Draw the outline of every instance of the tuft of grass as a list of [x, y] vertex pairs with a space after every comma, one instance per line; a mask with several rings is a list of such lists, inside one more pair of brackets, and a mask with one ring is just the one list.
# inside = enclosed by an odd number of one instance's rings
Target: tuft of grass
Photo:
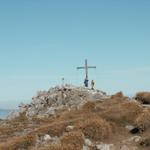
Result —
[[90, 102], [85, 103], [82, 108], [82, 110], [89, 112], [90, 111], [94, 111], [96, 107], [96, 103], [94, 102], [88, 101]]
[[80, 149], [77, 148], [79, 147], [72, 147], [72, 145], [70, 144], [65, 145], [64, 143], [63, 145], [57, 144], [52, 144], [44, 148], [36, 149], [32, 149], [35, 150], [82, 150], [82, 148]]
[[20, 149], [24, 149], [28, 150], [30, 146], [32, 146], [33, 145], [35, 141], [34, 136], [30, 135], [28, 135], [26, 136], [14, 138], [13, 139], [8, 141], [8, 142], [1, 144], [0, 145], [0, 150], [13, 150]]
[[83, 147], [84, 141], [83, 137], [84, 137], [82, 133], [78, 131], [72, 131], [74, 132], [67, 133], [64, 135], [61, 141], [61, 142], [63, 146], [64, 147], [66, 147], [70, 148], [68, 147], [73, 148], [70, 150], [76, 149], [77, 150], [81, 150]]
[[136, 119], [135, 122], [136, 126], [142, 129], [143, 130], [150, 128], [150, 109], [144, 109], [142, 113], [140, 114], [139, 115]]
[[57, 136], [58, 136], [58, 137], [62, 135], [66, 128], [69, 124], [70, 123], [63, 121], [64, 122], [59, 122], [58, 120], [58, 124], [56, 121], [54, 124], [50, 124], [43, 126], [42, 127], [38, 129], [38, 133], [48, 134], [52, 136], [52, 137]]
[[80, 123], [80, 127], [81, 131], [85, 134], [83, 135], [88, 138], [96, 141], [100, 141], [104, 139], [109, 138], [109, 137], [112, 132], [112, 126], [105, 120], [99, 117], [95, 116], [95, 117], [93, 116], [92, 118], [88, 118], [88, 119]]
[[138, 92], [136, 95], [135, 99], [136, 97], [136, 99], [144, 104], [150, 104], [150, 92]]
[[16, 132], [21, 132], [28, 126], [29, 122], [27, 118], [23, 112], [21, 115], [20, 113], [20, 116], [15, 118], [15, 119], [7, 121], [5, 121], [5, 126], [3, 125], [4, 126], [0, 126], [0, 135], [3, 135], [3, 137], [8, 138], [15, 135]]
[[9, 122], [15, 122], [28, 123], [28, 118], [26, 117], [26, 113], [24, 112], [25, 113], [20, 113], [20, 115]]
[[120, 125], [129, 124], [134, 124], [134, 121], [137, 117], [142, 111], [142, 109], [138, 104], [134, 102], [130, 102], [125, 100], [122, 100], [118, 99], [118, 104], [117, 102], [116, 104], [117, 100], [115, 100], [115, 104], [112, 103], [112, 105], [108, 105], [107, 110], [102, 113], [101, 116], [106, 119], [110, 121], [114, 122]]
[[69, 133], [65, 133], [62, 138], [61, 141], [61, 143], [57, 144], [51, 144], [48, 146], [47, 147], [38, 149], [39, 150], [82, 150], [84, 142], [83, 135], [81, 132], [77, 131], [73, 131]]
[[121, 91], [111, 96], [111, 99], [122, 98], [124, 98], [124, 95]]

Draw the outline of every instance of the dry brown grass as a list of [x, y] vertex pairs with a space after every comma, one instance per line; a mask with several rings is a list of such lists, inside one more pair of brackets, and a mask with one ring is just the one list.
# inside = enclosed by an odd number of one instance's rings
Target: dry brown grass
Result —
[[36, 149], [31, 149], [34, 150], [81, 150], [83, 149], [78, 149], [78, 147], [72, 147], [72, 145], [70, 144], [65, 144], [67, 145], [63, 144], [64, 145], [58, 144], [52, 144], [44, 148]]
[[27, 119], [24, 114], [21, 114], [20, 116], [10, 121], [6, 121], [5, 126], [4, 125], [0, 126], [0, 134], [1, 135], [3, 135], [2, 139], [1, 140], [1, 136], [0, 137], [0, 141], [5, 141], [5, 137], [6, 139], [11, 137], [14, 136], [15, 133], [17, 132], [21, 132], [27, 127], [29, 123]]
[[150, 104], [150, 92], [138, 92], [136, 95], [136, 99], [141, 102], [145, 104]]
[[0, 135], [5, 135], [9, 136], [13, 135], [13, 133], [18, 131], [18, 128], [12, 128], [12, 126], [4, 126], [6, 127], [2, 126], [4, 127], [0, 127]]
[[28, 123], [28, 118], [26, 117], [26, 113], [24, 112], [25, 113], [20, 113], [20, 115], [11, 121], [16, 122], [21, 122]]
[[89, 102], [91, 101], [87, 102], [87, 103], [83, 105], [82, 110], [87, 111], [85, 112], [94, 111], [96, 108], [96, 103], [94, 102]]
[[24, 149], [28, 150], [30, 146], [32, 146], [35, 141], [34, 136], [32, 135], [27, 135], [29, 136], [25, 136], [14, 138], [11, 140], [5, 143], [0, 144], [0, 150], [11, 150]]
[[74, 122], [68, 119], [64, 120], [54, 119], [56, 120], [50, 123], [44, 124], [38, 127], [40, 128], [37, 129], [37, 133], [39, 133], [48, 134], [52, 136], [52, 137], [57, 136], [59, 137], [60, 136], [65, 132], [66, 132], [66, 127], [69, 125], [73, 125], [73, 124], [69, 122]]
[[54, 137], [54, 136], [58, 136], [58, 137], [62, 135], [65, 130], [67, 126], [68, 124], [69, 126], [69, 123], [64, 121], [65, 122], [58, 122], [60, 121], [50, 124], [40, 127], [37, 131], [39, 133], [48, 134]]
[[149, 150], [150, 148], [150, 134], [149, 136], [142, 139], [139, 144], [141, 144], [139, 145], [145, 148], [149, 148], [146, 150]]
[[135, 122], [136, 126], [141, 128], [145, 130], [146, 129], [150, 128], [150, 109], [144, 109], [142, 113], [136, 118]]
[[123, 93], [121, 92], [122, 91], [118, 92], [110, 97], [112, 98], [110, 99], [123, 98], [124, 97]]
[[38, 149], [39, 150], [82, 150], [84, 142], [83, 135], [82, 133], [78, 131], [73, 131], [75, 132], [66, 133], [64, 134], [61, 140], [61, 143], [59, 144], [51, 144], [47, 147]]
[[59, 119], [60, 121], [69, 120], [75, 119], [78, 115], [79, 117], [80, 112], [79, 114], [79, 111], [71, 110], [73, 111], [66, 111], [60, 114]]
[[52, 144], [44, 148], [34, 149], [32, 150], [63, 150], [63, 149], [62, 145], [56, 144]]
[[[104, 141], [110, 140], [109, 136], [110, 137], [114, 135], [114, 131], [118, 132], [117, 136], [120, 133], [115, 128], [123, 128], [125, 124], [135, 124], [139, 125], [143, 124], [147, 129], [150, 125], [150, 114], [149, 110], [145, 109], [145, 112], [137, 103], [128, 101], [122, 96], [117, 96], [117, 98], [109, 99], [99, 102], [89, 102], [84, 105], [80, 110], [70, 110], [72, 111], [65, 110], [57, 113], [56, 117], [46, 118], [38, 119], [40, 118], [33, 118], [31, 122], [27, 120], [25, 116], [22, 117], [7, 123], [8, 126], [0, 126], [0, 135], [7, 135], [6, 142], [4, 143], [0, 142], [0, 150], [14, 150], [20, 148], [30, 149], [30, 145], [34, 147], [35, 139], [37, 135], [43, 135], [48, 134], [53, 137], [55, 136], [62, 137], [61, 144], [51, 144], [47, 147], [38, 150], [81, 150], [83, 145], [83, 135], [88, 138], [94, 141]], [[17, 137], [14, 133], [22, 132], [22, 130], [24, 134], [24, 129], [30, 128], [34, 129], [35, 126], [37, 129], [32, 131], [32, 134], [28, 133], [27, 132], [25, 136]], [[68, 125], [72, 125], [76, 127], [70, 132], [66, 134], [66, 128]], [[117, 127], [114, 128], [114, 124]]]
[[72, 147], [73, 149], [80, 150], [82, 149], [84, 143], [83, 134], [82, 133], [78, 131], [73, 131], [75, 132], [66, 133], [63, 137], [61, 141], [62, 145], [65, 146]]
[[37, 124], [44, 124], [51, 123], [56, 119], [53, 117], [48, 117], [50, 118], [44, 117], [46, 118], [40, 118], [36, 116], [35, 115], [32, 119], [33, 122]]
[[108, 138], [112, 132], [112, 127], [108, 122], [101, 118], [97, 116], [93, 116], [93, 117], [86, 119], [78, 124], [78, 128], [81, 129], [81, 130], [87, 138], [98, 141]]
[[138, 104], [134, 102], [130, 102], [125, 100], [116, 99], [114, 102], [114, 103], [111, 104], [106, 107], [107, 109], [101, 114], [100, 115], [107, 120], [117, 123], [118, 125], [129, 124], [129, 123], [132, 124], [134, 123], [134, 121], [137, 117], [142, 111], [142, 109]]

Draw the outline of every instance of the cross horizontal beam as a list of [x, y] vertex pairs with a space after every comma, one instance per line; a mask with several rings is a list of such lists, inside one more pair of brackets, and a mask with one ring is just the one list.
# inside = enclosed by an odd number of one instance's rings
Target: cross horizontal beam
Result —
[[77, 69], [84, 69], [89, 68], [90, 69], [91, 68], [96, 69], [96, 66], [88, 66], [86, 67], [77, 67]]
[[96, 66], [88, 66], [88, 68], [92, 68], [96, 69]]

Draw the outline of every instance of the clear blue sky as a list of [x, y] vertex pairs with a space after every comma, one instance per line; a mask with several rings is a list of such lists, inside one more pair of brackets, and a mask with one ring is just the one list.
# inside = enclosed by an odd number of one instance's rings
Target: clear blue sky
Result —
[[97, 70], [90, 70], [90, 79], [96, 80], [96, 87], [109, 93], [112, 93], [122, 90], [126, 94], [133, 94], [137, 91], [144, 90], [150, 90], [150, 12], [150, 0], [0, 0], [0, 103], [0, 107], [15, 107], [19, 102], [28, 100], [28, 102], [37, 91], [47, 89], [57, 84], [61, 84], [61, 78], [64, 77], [66, 82], [78, 85], [82, 85], [84, 74], [83, 70], [77, 71], [76, 67], [84, 64], [84, 59], [87, 58], [89, 62], [89, 65], [97, 65]]

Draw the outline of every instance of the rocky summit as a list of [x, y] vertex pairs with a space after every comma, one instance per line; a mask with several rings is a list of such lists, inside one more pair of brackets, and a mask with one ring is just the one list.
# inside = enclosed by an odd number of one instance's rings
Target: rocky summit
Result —
[[70, 85], [66, 85], [64, 86], [60, 86], [62, 87], [57, 86], [53, 88], [51, 88], [47, 91], [41, 91], [37, 92], [37, 95], [32, 98], [32, 100], [31, 104], [21, 104], [19, 107], [19, 112], [12, 112], [8, 117], [8, 119], [12, 119], [18, 116], [23, 113], [25, 113], [28, 118], [37, 117], [41, 118], [42, 117], [49, 117], [50, 115], [54, 115], [57, 110], [62, 109], [69, 109], [67, 110], [74, 109], [78, 109], [88, 101], [94, 101], [103, 100], [107, 98], [109, 98], [108, 97], [105, 92], [104, 92], [97, 90], [92, 90], [88, 88], [82, 87], [78, 87]]

